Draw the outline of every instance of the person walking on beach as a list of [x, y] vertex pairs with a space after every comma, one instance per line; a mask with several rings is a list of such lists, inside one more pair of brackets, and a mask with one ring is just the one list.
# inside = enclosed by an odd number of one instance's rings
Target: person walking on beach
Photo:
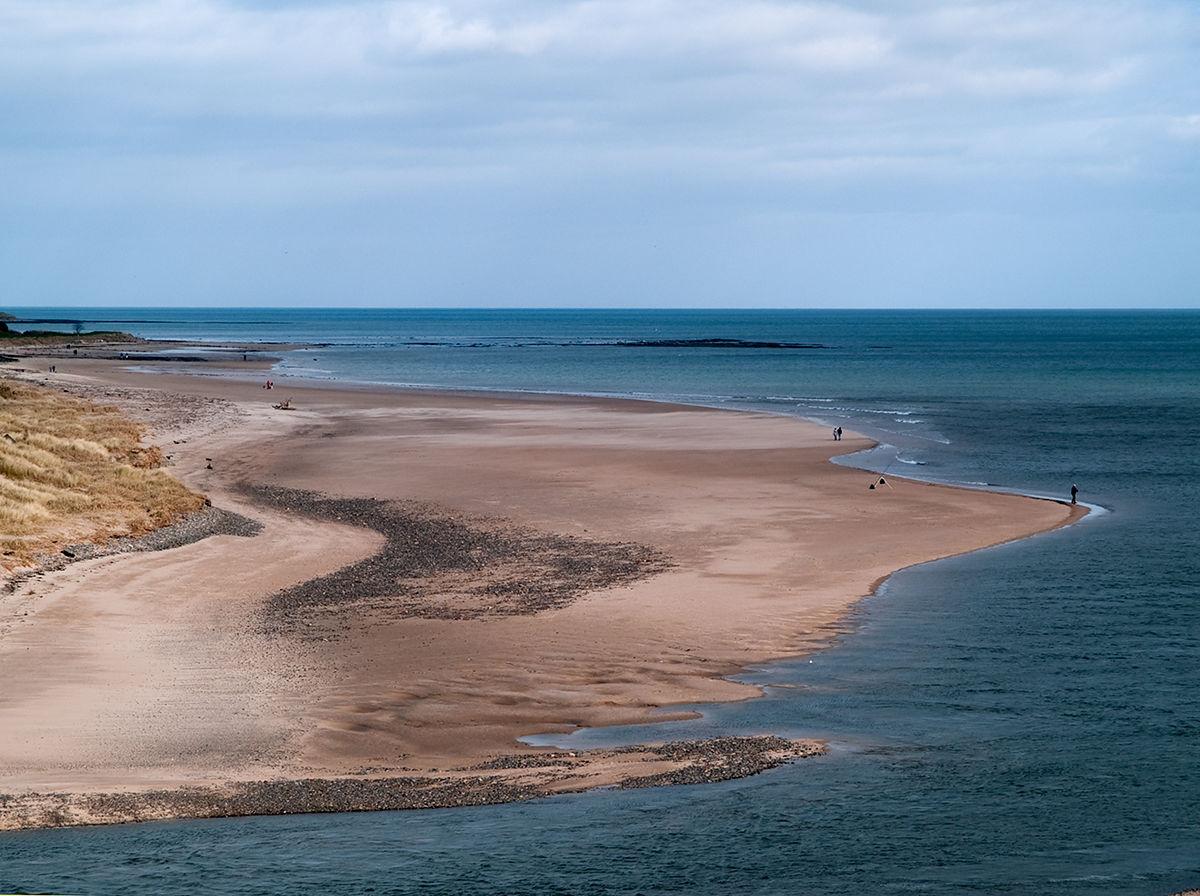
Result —
[[842, 440], [843, 432], [842, 428], [839, 426], [836, 430], [836, 438], [838, 441]]
[[834, 428], [832, 431], [834, 441], [838, 441], [839, 440], [838, 435], [838, 429]]
[[1073, 483], [1071, 487], [1071, 504], [1073, 505], [1077, 504], [1077, 495], [1079, 490], [1076, 484]]

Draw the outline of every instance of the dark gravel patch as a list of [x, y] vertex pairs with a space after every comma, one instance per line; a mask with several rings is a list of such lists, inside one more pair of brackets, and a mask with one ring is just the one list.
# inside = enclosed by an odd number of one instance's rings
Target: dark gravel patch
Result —
[[253, 499], [271, 508], [374, 530], [386, 537], [385, 546], [372, 557], [272, 595], [267, 616], [280, 627], [346, 611], [375, 612], [391, 617], [463, 619], [510, 615], [529, 615], [567, 605], [589, 592], [632, 582], [662, 572], [672, 565], [665, 554], [647, 546], [626, 542], [602, 542], [571, 536], [540, 533], [491, 520], [452, 516], [436, 508], [409, 502], [390, 502], [369, 498], [338, 498], [307, 491], [278, 487], [248, 486], [243, 489]]
[[636, 746], [616, 752], [648, 753], [661, 758], [686, 762], [683, 766], [675, 770], [653, 775], [628, 779], [617, 786], [623, 789], [676, 785], [710, 783], [748, 777], [797, 759], [819, 755], [825, 752], [825, 748], [816, 742], [794, 741], [775, 736], [732, 737], [676, 742], [653, 746]]
[[210, 506], [194, 513], [176, 523], [135, 538], [114, 539], [106, 545], [123, 552], [156, 551], [187, 545], [214, 535], [226, 534], [241, 537], [254, 537], [262, 531], [262, 524], [233, 512]]
[[360, 779], [346, 778], [264, 781], [232, 785], [227, 789], [199, 788], [138, 794], [105, 794], [86, 797], [83, 801], [90, 812], [105, 816], [127, 817], [138, 812], [179, 817], [218, 817], [275, 814], [374, 811], [428, 808], [442, 808], [510, 802], [537, 796], [533, 788], [509, 784], [494, 776], [482, 776], [468, 781], [427, 777]]
[[371, 811], [457, 807], [513, 802], [543, 795], [532, 787], [512, 785], [495, 776], [481, 776], [470, 780], [423, 777], [362, 779], [344, 778], [265, 781], [231, 784], [221, 787], [200, 787], [120, 793], [0, 795], [0, 828], [28, 829], [93, 824], [123, 823], [172, 818], [209, 818], [310, 813]]
[[117, 823], [166, 818], [200, 818], [330, 812], [347, 812], [461, 807], [521, 801], [546, 796], [558, 783], [570, 782], [567, 791], [587, 788], [575, 783], [597, 756], [637, 753], [684, 763], [672, 772], [630, 779], [616, 786], [626, 788], [718, 782], [752, 775], [783, 764], [825, 752], [819, 744], [767, 736], [745, 736], [631, 747], [614, 751], [564, 752], [502, 756], [468, 770], [547, 769], [547, 773], [535, 782], [516, 783], [500, 775], [436, 777], [319, 778], [232, 783], [219, 787], [198, 787], [130, 793], [0, 795], [0, 827], [30, 828], [96, 823]]
[[557, 767], [572, 763], [578, 755], [576, 752], [554, 752], [546, 753], [512, 754], [500, 756], [472, 766], [472, 770], [504, 770]]
[[46, 556], [35, 570], [18, 573], [4, 583], [1, 593], [11, 593], [23, 582], [42, 573], [59, 570], [79, 561], [117, 554], [167, 550], [193, 543], [214, 535], [227, 534], [242, 537], [253, 537], [263, 529], [259, 523], [232, 512], [209, 506], [190, 514], [177, 522], [141, 536], [115, 538], [98, 544], [88, 543], [71, 545], [56, 554]]

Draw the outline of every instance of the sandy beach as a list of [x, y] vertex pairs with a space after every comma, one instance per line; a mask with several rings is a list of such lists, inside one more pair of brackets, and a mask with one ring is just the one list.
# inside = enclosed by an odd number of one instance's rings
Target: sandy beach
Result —
[[759, 690], [726, 677], [748, 666], [818, 648], [838, 629], [848, 609], [896, 569], [1032, 535], [1067, 523], [1085, 511], [1055, 502], [887, 478], [888, 486], [869, 491], [872, 476], [829, 461], [872, 444], [852, 434], [836, 444], [822, 426], [790, 418], [623, 400], [445, 393], [285, 384], [267, 393], [258, 382], [211, 375], [211, 364], [186, 373], [133, 373], [121, 359], [59, 359], [51, 383], [122, 408], [151, 425], [175, 475], [218, 507], [258, 524], [257, 534], [226, 532], [160, 551], [99, 556], [28, 578], [0, 597], [0, 828], [223, 814], [475, 804], [602, 786], [720, 780], [820, 752], [820, 746], [748, 731], [745, 741], [576, 754], [525, 747], [521, 736], [686, 716], [680, 705], [754, 697]]

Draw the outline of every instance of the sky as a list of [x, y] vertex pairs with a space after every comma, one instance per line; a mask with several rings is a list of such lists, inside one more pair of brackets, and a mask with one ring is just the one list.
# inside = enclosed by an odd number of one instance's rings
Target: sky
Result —
[[344, 2], [340, 0], [0, 0], [0, 305], [847, 307], [1200, 307], [1200, 4], [1192, 0], [964, 0], [960, 2], [709, 2], [705, 0], [447, 0], [443, 2]]

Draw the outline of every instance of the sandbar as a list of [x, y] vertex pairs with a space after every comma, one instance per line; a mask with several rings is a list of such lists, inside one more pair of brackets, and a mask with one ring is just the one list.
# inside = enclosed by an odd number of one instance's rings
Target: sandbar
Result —
[[52, 378], [26, 358], [27, 377], [117, 405], [150, 423], [175, 475], [223, 510], [256, 522], [256, 534], [218, 534], [165, 550], [99, 556], [30, 577], [0, 599], [0, 829], [185, 816], [477, 804], [601, 786], [717, 781], [820, 753], [822, 745], [755, 731], [727, 742], [577, 754], [527, 747], [522, 736], [684, 717], [692, 704], [753, 698], [760, 690], [728, 677], [749, 666], [818, 649], [842, 628], [848, 609], [897, 569], [1018, 539], [1064, 525], [1085, 511], [1052, 501], [889, 478], [887, 487], [868, 490], [873, 475], [831, 463], [831, 457], [871, 447], [871, 440], [851, 433], [834, 443], [825, 427], [793, 418], [631, 400], [446, 392], [284, 383], [269, 392], [247, 378], [128, 370], [121, 360], [58, 357]]

